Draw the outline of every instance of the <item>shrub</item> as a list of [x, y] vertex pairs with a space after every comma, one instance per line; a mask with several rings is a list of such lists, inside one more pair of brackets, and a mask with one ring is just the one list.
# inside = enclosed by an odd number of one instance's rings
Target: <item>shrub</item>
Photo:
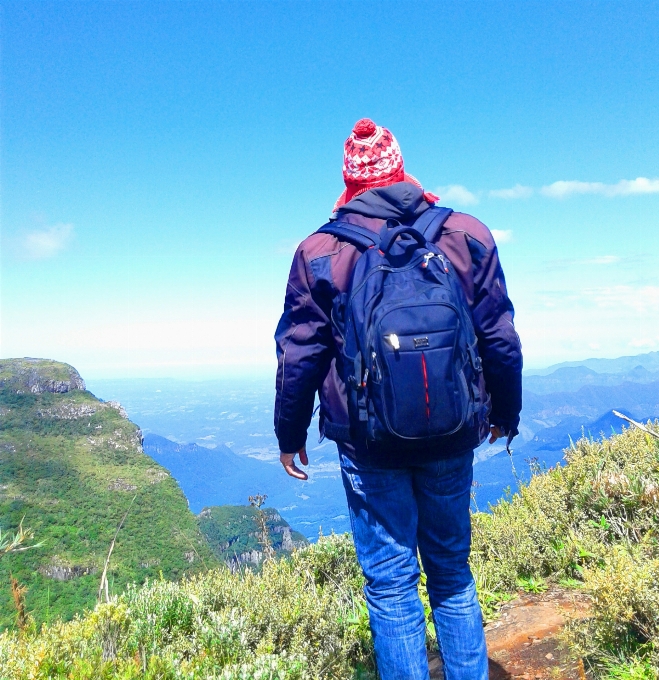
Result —
[[[5, 680], [60, 678], [119, 680], [191, 680], [195, 678], [238, 680], [334, 678], [338, 680], [375, 678], [368, 618], [362, 591], [363, 582], [350, 536], [330, 536], [292, 554], [290, 558], [267, 561], [259, 572], [217, 569], [173, 583], [162, 579], [127, 588], [118, 598], [70, 621], [0, 634], [0, 664]], [[487, 513], [474, 514], [472, 564], [485, 616], [494, 616], [499, 603], [520, 587], [537, 593], [556, 583], [579, 586], [594, 600], [590, 617], [569, 622], [564, 636], [574, 652], [584, 658], [597, 678], [640, 680], [659, 677], [659, 445], [641, 431], [631, 430], [601, 441], [582, 439], [566, 452], [567, 464], [533, 476], [531, 482]]]
[[330, 536], [286, 559], [267, 561], [259, 573], [248, 570], [237, 574], [224, 567], [177, 583], [162, 580], [128, 588], [118, 599], [68, 623], [58, 623], [27, 635], [8, 631], [0, 636], [0, 665], [11, 680], [22, 678], [74, 677], [79, 678], [174, 678], [215, 677], [223, 680], [249, 678], [351, 678], [361, 666], [364, 678], [371, 677], [373, 666], [370, 635], [361, 588], [362, 583], [349, 536]]

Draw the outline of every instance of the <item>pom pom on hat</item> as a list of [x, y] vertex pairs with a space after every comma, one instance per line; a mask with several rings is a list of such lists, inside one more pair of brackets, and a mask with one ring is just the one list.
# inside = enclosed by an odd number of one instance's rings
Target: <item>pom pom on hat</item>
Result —
[[355, 125], [353, 129], [353, 133], [356, 138], [362, 139], [367, 138], [373, 135], [376, 131], [377, 127], [375, 123], [371, 120], [367, 118], [363, 118], [358, 121]]
[[[335, 210], [356, 196], [374, 188], [386, 186], [400, 182], [409, 182], [420, 188], [420, 183], [412, 176], [405, 172], [403, 158], [397, 140], [388, 129], [378, 125], [368, 118], [363, 118], [356, 122], [350, 135], [344, 145], [343, 177], [346, 188], [335, 204]], [[423, 198], [432, 203], [438, 198], [427, 191]]]

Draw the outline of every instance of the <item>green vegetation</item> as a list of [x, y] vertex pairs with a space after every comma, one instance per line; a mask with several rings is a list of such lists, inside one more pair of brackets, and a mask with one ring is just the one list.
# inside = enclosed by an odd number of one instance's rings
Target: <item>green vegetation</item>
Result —
[[112, 603], [100, 605], [92, 612], [67, 624], [55, 623], [40, 630], [0, 635], [0, 666], [8, 678], [148, 679], [216, 678], [226, 680], [328, 678], [374, 678], [368, 620], [361, 593], [363, 583], [350, 538], [332, 536], [293, 554], [290, 558], [266, 561], [259, 573], [249, 569], [236, 573], [225, 567], [176, 583], [158, 580], [139, 588], [130, 587]]
[[[374, 678], [368, 618], [361, 590], [363, 584], [349, 536], [330, 536], [285, 558], [266, 561], [261, 571], [217, 569], [175, 583], [157, 579], [141, 587], [129, 586], [119, 597], [71, 621], [5, 632], [0, 638], [0, 666], [11, 680], [26, 678], [220, 678], [224, 679], [263, 678]], [[582, 440], [566, 453], [569, 464], [535, 475], [529, 484], [485, 514], [475, 514], [472, 562], [486, 616], [495, 616], [498, 603], [509, 598], [519, 587], [538, 593], [549, 587], [572, 587], [593, 597], [589, 617], [571, 620], [565, 632], [565, 641], [596, 678], [649, 680], [659, 675], [659, 447], [656, 440], [637, 430], [630, 430], [602, 441]]]
[[[136, 429], [115, 409], [78, 390], [64, 394], [3, 392], [1, 406], [0, 467], [3, 477], [1, 515], [12, 520], [3, 530], [15, 533], [22, 517], [44, 546], [21, 553], [7, 553], [0, 561], [0, 583], [9, 583], [8, 570], [18, 577], [13, 599], [21, 604], [20, 582], [29, 584], [27, 607], [19, 625], [0, 634], [0, 670], [8, 680], [31, 678], [177, 679], [210, 678], [230, 680], [334, 678], [338, 680], [375, 678], [367, 613], [361, 590], [363, 583], [349, 536], [330, 536], [278, 559], [267, 559], [259, 570], [223, 566], [206, 570], [216, 563], [172, 479], [139, 451]], [[659, 441], [635, 428], [601, 441], [582, 439], [566, 452], [567, 464], [547, 471], [536, 470], [530, 483], [486, 513], [474, 514], [472, 564], [486, 618], [496, 616], [498, 606], [521, 588], [537, 594], [554, 587], [574, 588], [593, 599], [587, 616], [569, 621], [563, 639], [595, 678], [648, 680], [659, 675]], [[207, 508], [198, 521], [218, 557], [248, 553], [260, 546], [254, 507]], [[118, 595], [92, 609], [100, 569], [117, 524], [134, 495], [136, 499], [112, 556], [113, 591]], [[268, 531], [276, 542], [284, 524], [268, 509]], [[60, 582], [46, 576], [44, 567], [82, 575]], [[3, 613], [5, 625], [14, 619], [7, 595]], [[78, 417], [63, 417], [92, 405], [95, 410]], [[428, 625], [429, 645], [433, 644], [433, 629]], [[191, 565], [185, 553], [196, 555]]]
[[636, 428], [600, 441], [582, 439], [566, 452], [567, 464], [534, 476], [531, 482], [508, 500], [499, 503], [490, 514], [476, 514], [473, 518], [474, 536], [472, 562], [483, 597], [512, 592], [516, 585], [537, 592], [547, 587], [547, 581], [579, 589], [592, 597], [592, 616], [571, 621], [565, 633], [565, 641], [598, 677], [657, 678], [659, 673], [659, 441]]
[[21, 525], [30, 528], [41, 545], [35, 549], [7, 554], [0, 559], [0, 629], [15, 624], [16, 613], [10, 587], [10, 574], [27, 587], [26, 606], [37, 623], [71, 619], [75, 613], [93, 607], [106, 555], [119, 523], [134, 496], [135, 500], [118, 537], [108, 575], [111, 592], [122, 592], [128, 583], [140, 583], [160, 576], [171, 579], [212, 567], [217, 563], [202, 536], [184, 496], [170, 474], [142, 452], [139, 429], [124, 416], [118, 406], [101, 402], [83, 388], [84, 384], [73, 368], [54, 362], [15, 360], [0, 362], [0, 523], [3, 533], [15, 534]]
[[[256, 521], [260, 510], [251, 505], [243, 506], [225, 506], [205, 507], [199, 516], [199, 526], [211, 549], [218, 558], [232, 565], [251, 564], [263, 551], [262, 541]], [[264, 513], [269, 536], [276, 555], [280, 556], [290, 553], [294, 547], [301, 547], [309, 543], [303, 535], [291, 529], [289, 524], [274, 509], [265, 507], [260, 511]]]

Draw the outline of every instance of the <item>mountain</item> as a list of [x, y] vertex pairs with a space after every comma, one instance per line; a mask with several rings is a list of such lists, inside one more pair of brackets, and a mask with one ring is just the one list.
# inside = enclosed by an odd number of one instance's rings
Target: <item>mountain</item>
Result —
[[625, 373], [632, 370], [639, 365], [649, 371], [659, 371], [659, 351], [642, 354], [608, 359], [593, 358], [580, 361], [564, 362], [552, 365], [543, 369], [531, 369], [525, 371], [525, 376], [546, 375], [553, 373], [559, 369], [574, 367], [584, 367], [599, 373]]
[[148, 578], [178, 579], [217, 562], [199, 530], [196, 518], [189, 510], [185, 496], [169, 472], [142, 451], [140, 430], [130, 421], [118, 403], [101, 401], [88, 391], [78, 372], [66, 364], [36, 359], [0, 360], [0, 526], [3, 532], [14, 532], [21, 522], [33, 530], [40, 547], [25, 552], [7, 555], [0, 560], [0, 628], [11, 625], [15, 618], [9, 587], [10, 573], [28, 587], [27, 606], [38, 622], [61, 616], [66, 619], [94, 604], [106, 555], [122, 517], [128, 512], [111, 557], [108, 579], [111, 591], [118, 592], [129, 582], [142, 583]]
[[547, 394], [559, 392], [571, 392], [576, 391], [585, 386], [612, 386], [627, 382], [645, 384], [659, 381], [659, 371], [650, 371], [642, 365], [638, 365], [624, 373], [598, 373], [585, 366], [578, 366], [561, 368], [547, 375], [536, 375], [524, 376], [524, 389], [535, 394]]
[[629, 424], [613, 414], [614, 409], [630, 417], [638, 422], [645, 422], [659, 418], [659, 407], [655, 406], [654, 411], [631, 411], [623, 406], [616, 406], [614, 401], [613, 406], [598, 417], [592, 420], [583, 415], [570, 415], [554, 425], [540, 429], [530, 440], [526, 441], [519, 437], [514, 440], [512, 446], [512, 453], [510, 457], [503, 447], [493, 455], [477, 463], [474, 468], [475, 489], [473, 494], [476, 506], [482, 511], [506, 494], [506, 490], [516, 491], [520, 480], [526, 482], [530, 479], [533, 469], [546, 469], [564, 461], [564, 451], [583, 436], [590, 439], [597, 439], [603, 436], [607, 437], [614, 433], [620, 433]]
[[[491, 447], [486, 444], [476, 450], [474, 499], [480, 510], [499, 500], [507, 488], [516, 491], [519, 479], [526, 481], [530, 476], [532, 467], [549, 468], [562, 461], [565, 449], [583, 435], [598, 438], [601, 434], [610, 435], [612, 431], [620, 432], [625, 423], [611, 413], [615, 409], [641, 422], [659, 417], [659, 382], [656, 375], [638, 363], [624, 373], [599, 374], [585, 366], [568, 366], [559, 368], [545, 376], [525, 376], [523, 380], [524, 392], [519, 436], [514, 440], [512, 457], [508, 456], [503, 445], [498, 443]], [[648, 366], [657, 352], [634, 358], [643, 359]], [[622, 357], [619, 366], [627, 365], [629, 357]]]
[[[263, 547], [260, 529], [257, 523], [259, 510], [251, 505], [241, 505], [237, 506], [225, 505], [204, 508], [199, 516], [200, 528], [215, 555], [235, 569], [245, 565], [258, 565], [263, 557]], [[308, 545], [307, 539], [300, 533], [292, 530], [290, 526], [274, 508], [264, 507], [261, 511], [266, 524], [271, 545], [277, 555], [289, 554], [294, 548], [300, 548]]]
[[[614, 433], [620, 433], [624, 427], [628, 427], [628, 423], [613, 414], [613, 408], [592, 422], [583, 424], [583, 418], [572, 416], [562, 421], [555, 426], [541, 429], [533, 439], [524, 446], [524, 453], [532, 451], [536, 452], [561, 450], [566, 448], [570, 445], [570, 441], [574, 442], [583, 436], [596, 439], [602, 436], [609, 436]], [[622, 408], [617, 408], [616, 410], [639, 422], [647, 422], [652, 416], [639, 416]]]
[[635, 413], [655, 415], [659, 414], [659, 381], [643, 384], [626, 381], [617, 385], [607, 386], [588, 385], [574, 392], [560, 392], [541, 395], [528, 391], [524, 391], [522, 416], [524, 423], [536, 431], [543, 427], [553, 426], [570, 416], [584, 417], [584, 423], [591, 422], [613, 408], [627, 410]]
[[249, 495], [262, 492], [262, 487], [270, 488], [272, 478], [280, 475], [281, 469], [258, 460], [235, 454], [226, 446], [220, 443], [211, 449], [194, 444], [181, 444], [155, 434], [147, 434], [143, 440], [144, 451], [161, 465], [170, 471], [181, 487], [189, 501], [191, 510], [198, 513], [207, 505], [238, 505], [247, 501]]

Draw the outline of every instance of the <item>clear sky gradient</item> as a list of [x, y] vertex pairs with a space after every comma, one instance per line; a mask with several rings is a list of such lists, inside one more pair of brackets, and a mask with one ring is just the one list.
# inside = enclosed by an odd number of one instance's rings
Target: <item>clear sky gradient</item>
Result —
[[281, 308], [290, 259], [297, 243], [324, 222], [341, 190], [342, 145], [356, 119], [367, 116], [392, 130], [401, 144], [407, 170], [442, 196], [442, 204], [474, 214], [495, 231], [529, 368], [593, 356], [611, 357], [659, 349], [659, 47], [659, 3], [655, 2], [273, 2], [3, 2], [2, 7], [2, 223], [1, 356], [45, 356], [69, 362], [89, 377], [167, 376], [196, 378], [273, 371], [273, 333]]

